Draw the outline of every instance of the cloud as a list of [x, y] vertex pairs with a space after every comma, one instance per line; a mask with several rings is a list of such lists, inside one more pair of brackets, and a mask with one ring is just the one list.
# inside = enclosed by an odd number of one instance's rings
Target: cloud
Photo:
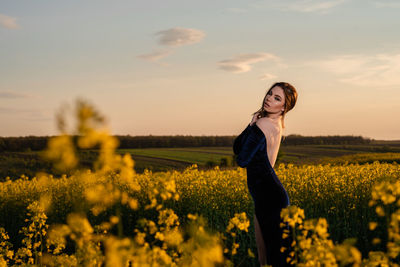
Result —
[[278, 57], [272, 54], [266, 53], [251, 53], [249, 54], [241, 54], [236, 56], [232, 59], [223, 60], [218, 62], [218, 64], [219, 68], [230, 72], [237, 73], [247, 72], [251, 70], [252, 66], [250, 65], [252, 64], [270, 59], [278, 61], [279, 59]]
[[356, 55], [342, 55], [340, 56], [332, 57], [326, 60], [318, 61], [315, 63], [324, 69], [330, 72], [338, 74], [345, 74], [357, 72], [361, 69], [362, 69], [363, 65], [367, 64], [368, 60], [367, 58]]
[[19, 28], [19, 26], [16, 22], [16, 18], [12, 17], [2, 14], [0, 14], [0, 25], [4, 27], [4, 28], [11, 29], [15, 29]]
[[309, 63], [317, 68], [321, 68], [339, 76], [339, 81], [359, 86], [371, 86], [375, 87], [390, 86], [400, 86], [400, 53], [398, 54], [387, 54], [365, 55], [358, 54], [356, 55], [341, 55], [318, 61]]
[[184, 45], [193, 44], [199, 42], [205, 37], [205, 33], [202, 31], [196, 29], [186, 28], [182, 28], [176, 27], [178, 28], [174, 28], [157, 32], [156, 35], [160, 35], [159, 41], [159, 44], [174, 47], [176, 47]]
[[[201, 41], [204, 38], [205, 34], [204, 32], [196, 29], [186, 28], [181, 28], [177, 27], [157, 32], [156, 35], [160, 35], [158, 42], [159, 44], [171, 47], [177, 47], [197, 43]], [[155, 62], [166, 67], [169, 64], [157, 62], [161, 59], [171, 54], [173, 50], [160, 50], [162, 51], [157, 51], [150, 53], [138, 55], [137, 57], [145, 60]]]
[[156, 62], [161, 59], [169, 55], [173, 51], [168, 51], [164, 50], [166, 51], [157, 51], [147, 54], [138, 55], [137, 57], [148, 61], [155, 62]]
[[[337, 6], [349, 0], [271, 0], [261, 4], [264, 8], [266, 3], [268, 8], [275, 8], [284, 11], [292, 11], [305, 13], [318, 12], [323, 13], [327, 13], [331, 9], [336, 6]], [[260, 7], [260, 4], [255, 4], [259, 7]]]
[[17, 93], [8, 91], [0, 91], [0, 98], [28, 98], [32, 96], [25, 94], [21, 93]]
[[269, 80], [277, 78], [277, 76], [269, 73], [266, 73], [264, 74], [259, 77], [261, 81], [262, 80]]

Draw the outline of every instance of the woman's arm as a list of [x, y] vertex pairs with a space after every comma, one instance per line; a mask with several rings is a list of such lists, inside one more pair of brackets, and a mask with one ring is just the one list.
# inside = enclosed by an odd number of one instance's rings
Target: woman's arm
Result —
[[264, 135], [261, 131], [257, 131], [254, 127], [250, 127], [248, 131], [248, 133], [247, 137], [243, 142], [243, 144], [239, 153], [237, 154], [236, 161], [239, 166], [243, 168], [247, 166], [250, 162], [255, 154], [259, 149], [262, 142], [260, 141], [264, 140]]
[[244, 129], [240, 135], [235, 138], [233, 146], [233, 150], [235, 155], [239, 154], [242, 146], [247, 137], [248, 134], [251, 126], [249, 123], [248, 126]]
[[239, 154], [242, 146], [247, 137], [250, 128], [258, 119], [258, 114], [260, 113], [256, 113], [253, 117], [251, 122], [249, 123], [247, 127], [239, 136], [235, 138], [233, 146], [233, 150], [235, 155]]

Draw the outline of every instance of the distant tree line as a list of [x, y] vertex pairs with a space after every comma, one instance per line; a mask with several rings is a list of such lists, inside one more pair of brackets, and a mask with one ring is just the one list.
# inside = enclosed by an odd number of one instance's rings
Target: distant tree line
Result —
[[[232, 146], [234, 140], [237, 136], [185, 136], [181, 135], [169, 136], [142, 136], [118, 135], [116, 136], [120, 142], [119, 148], [147, 148], [170, 147], [221, 147]], [[282, 145], [330, 145], [367, 144], [371, 143], [372, 139], [361, 137], [363, 136], [312, 136], [290, 135], [282, 138]], [[24, 151], [39, 151], [45, 149], [48, 139], [52, 136], [27, 136], [23, 137], [0, 137], [0, 152], [5, 151], [23, 152]]]
[[22, 137], [0, 137], [0, 152], [7, 151], [11, 152], [34, 151], [39, 151], [45, 149], [47, 144], [47, 140], [51, 137], [47, 136], [26, 136]]
[[343, 136], [336, 135], [330, 136], [309, 136], [293, 135], [289, 135], [284, 137], [282, 141], [282, 145], [349, 145], [370, 144], [374, 139], [367, 138], [360, 136], [347, 136], [349, 135]]

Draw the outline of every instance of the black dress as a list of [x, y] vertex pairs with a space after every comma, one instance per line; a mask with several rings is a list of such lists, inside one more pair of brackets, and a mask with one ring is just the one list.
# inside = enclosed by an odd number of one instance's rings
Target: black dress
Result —
[[[236, 161], [240, 167], [247, 169], [247, 185], [255, 206], [255, 214], [259, 223], [266, 249], [266, 257], [268, 265], [277, 266], [292, 266], [285, 262], [288, 254], [292, 249], [290, 246], [292, 239], [290, 226], [286, 223], [284, 229], [279, 226], [283, 221], [280, 216], [281, 209], [290, 205], [288, 194], [278, 178], [268, 158], [266, 138], [262, 130], [255, 124], [249, 125], [234, 141], [233, 149], [236, 156]], [[285, 228], [289, 230], [289, 238], [282, 239], [282, 234]], [[282, 246], [287, 247], [283, 253], [279, 250]]]

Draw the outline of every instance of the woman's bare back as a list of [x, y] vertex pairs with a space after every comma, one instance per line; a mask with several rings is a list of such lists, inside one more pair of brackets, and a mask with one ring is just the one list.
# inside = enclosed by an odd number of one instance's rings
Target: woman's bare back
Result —
[[274, 167], [279, 149], [280, 145], [281, 139], [282, 128], [280, 123], [278, 124], [272, 122], [269, 118], [264, 117], [259, 119], [256, 122], [257, 126], [262, 130], [266, 138], [267, 146], [267, 150], [268, 158], [272, 167]]

